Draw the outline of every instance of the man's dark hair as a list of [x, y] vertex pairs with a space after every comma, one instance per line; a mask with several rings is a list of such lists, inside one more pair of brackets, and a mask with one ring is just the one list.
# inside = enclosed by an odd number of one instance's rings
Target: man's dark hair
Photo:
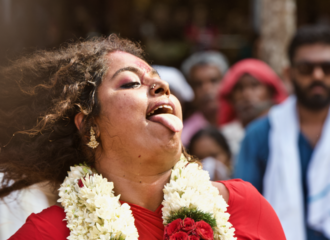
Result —
[[297, 50], [300, 46], [319, 43], [322, 44], [329, 44], [330, 46], [330, 27], [322, 25], [308, 25], [298, 29], [289, 46], [288, 50], [288, 54], [290, 62], [292, 63], [293, 61], [294, 56]]

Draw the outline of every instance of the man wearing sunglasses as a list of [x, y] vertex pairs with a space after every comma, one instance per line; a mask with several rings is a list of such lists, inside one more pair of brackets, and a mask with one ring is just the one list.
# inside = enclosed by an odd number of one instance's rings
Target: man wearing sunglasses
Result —
[[323, 26], [307, 26], [298, 30], [289, 47], [288, 52], [291, 65], [286, 71], [294, 90], [294, 94], [283, 103], [272, 108], [267, 117], [253, 122], [248, 128], [236, 162], [235, 177], [251, 182], [265, 197], [275, 209], [281, 221], [288, 240], [330, 240], [330, 115], [329, 111], [330, 103], [330, 29]]

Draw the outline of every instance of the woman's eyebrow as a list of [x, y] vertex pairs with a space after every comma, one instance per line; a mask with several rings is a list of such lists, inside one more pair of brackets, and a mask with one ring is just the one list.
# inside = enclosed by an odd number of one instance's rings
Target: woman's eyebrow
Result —
[[122, 68], [116, 71], [112, 77], [111, 79], [115, 78], [116, 76], [122, 72], [127, 71], [128, 71], [132, 72], [136, 74], [140, 74], [141, 72], [141, 70], [137, 68], [129, 66], [129, 67]]
[[[138, 75], [142, 73], [142, 72], [139, 68], [135, 68], [135, 67], [130, 66], [128, 67], [122, 68], [116, 71], [114, 74], [111, 79], [115, 78], [118, 75], [122, 72], [127, 71], [133, 72], [134, 73]], [[155, 75], [159, 76], [158, 72], [154, 69], [152, 68], [150, 71], [151, 75]]]
[[159, 73], [157, 72], [158, 71], [152, 68], [151, 71], [150, 71], [152, 76], [154, 75], [158, 75], [156, 76], [160, 77]]

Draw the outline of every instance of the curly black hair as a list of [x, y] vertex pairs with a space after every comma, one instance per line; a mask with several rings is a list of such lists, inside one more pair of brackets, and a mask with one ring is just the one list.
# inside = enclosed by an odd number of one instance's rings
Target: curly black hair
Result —
[[[57, 50], [36, 52], [32, 56], [24, 57], [12, 62], [10, 66], [0, 68], [0, 80], [2, 85], [0, 89], [0, 173], [3, 173], [0, 190], [0, 198], [7, 196], [13, 191], [18, 190], [40, 182], [48, 182], [57, 184], [62, 182], [71, 166], [84, 162], [92, 165], [94, 160], [92, 150], [86, 147], [86, 139], [89, 139], [89, 130], [93, 123], [93, 118], [99, 114], [100, 108], [97, 99], [97, 90], [109, 66], [106, 55], [115, 51], [124, 51], [143, 59], [144, 54], [140, 45], [112, 34], [108, 38], [104, 37], [68, 44]], [[74, 120], [75, 115], [81, 111], [85, 114], [83, 128], [80, 132], [75, 125]]]

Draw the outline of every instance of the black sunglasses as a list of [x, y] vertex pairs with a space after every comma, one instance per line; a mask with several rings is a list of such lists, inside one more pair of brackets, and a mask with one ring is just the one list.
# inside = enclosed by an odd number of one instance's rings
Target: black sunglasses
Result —
[[320, 67], [325, 75], [330, 75], [330, 62], [320, 62], [316, 63], [310, 62], [297, 62], [299, 63], [295, 63], [294, 66], [298, 71], [301, 75], [311, 75], [314, 71], [315, 67]]

